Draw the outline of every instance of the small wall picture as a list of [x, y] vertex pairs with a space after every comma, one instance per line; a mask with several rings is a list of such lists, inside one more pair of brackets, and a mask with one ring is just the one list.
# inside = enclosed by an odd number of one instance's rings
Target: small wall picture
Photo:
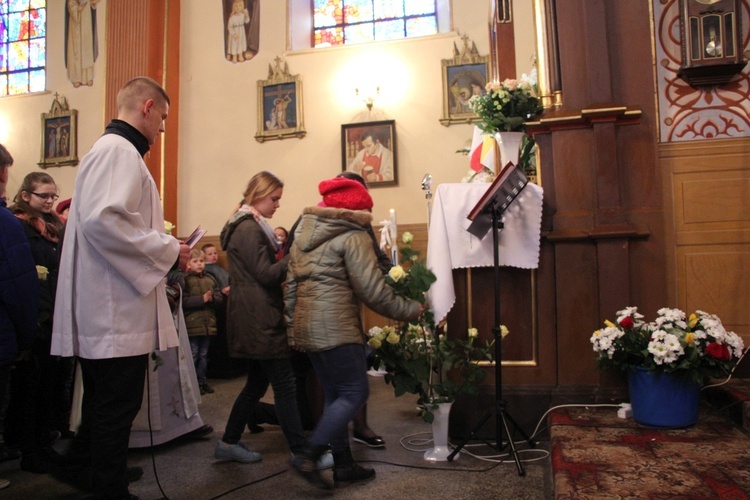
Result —
[[78, 165], [77, 150], [77, 110], [69, 110], [66, 99], [56, 94], [50, 112], [41, 114], [41, 161], [37, 164], [41, 167]]
[[463, 50], [459, 51], [454, 43], [454, 58], [442, 60], [443, 92], [443, 116], [440, 120], [441, 124], [448, 126], [454, 123], [470, 123], [478, 120], [478, 116], [469, 108], [469, 99], [474, 95], [484, 95], [488, 76], [489, 56], [479, 56], [474, 43], [469, 44], [468, 37], [463, 36]]
[[362, 176], [370, 188], [397, 185], [396, 137], [395, 120], [385, 120], [383, 121], [365, 122], [342, 125], [342, 171], [352, 171]]
[[268, 79], [258, 81], [258, 131], [254, 137], [261, 143], [267, 140], [283, 139], [295, 137], [302, 138], [306, 133], [303, 122], [302, 93], [302, 83], [299, 75], [290, 75], [287, 64], [281, 65], [281, 60], [278, 56], [275, 60], [275, 67], [269, 66], [269, 74]]

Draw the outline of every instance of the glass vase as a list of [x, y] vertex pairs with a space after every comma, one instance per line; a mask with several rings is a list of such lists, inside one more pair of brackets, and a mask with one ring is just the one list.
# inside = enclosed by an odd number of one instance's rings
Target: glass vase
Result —
[[[448, 440], [449, 420], [450, 410], [453, 403], [450, 402], [437, 404], [438, 408], [433, 412], [434, 418], [432, 424], [433, 448], [424, 452], [424, 459], [432, 462], [442, 461], [446, 461], [452, 450], [448, 446]], [[458, 453], [454, 458], [458, 458]]]

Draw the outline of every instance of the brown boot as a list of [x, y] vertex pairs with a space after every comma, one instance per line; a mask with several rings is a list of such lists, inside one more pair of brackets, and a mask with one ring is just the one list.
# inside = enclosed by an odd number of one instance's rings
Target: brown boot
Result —
[[338, 486], [357, 482], [366, 481], [375, 477], [376, 473], [374, 469], [364, 468], [354, 461], [350, 448], [345, 449], [345, 450], [333, 453], [334, 463], [333, 476], [335, 485]]

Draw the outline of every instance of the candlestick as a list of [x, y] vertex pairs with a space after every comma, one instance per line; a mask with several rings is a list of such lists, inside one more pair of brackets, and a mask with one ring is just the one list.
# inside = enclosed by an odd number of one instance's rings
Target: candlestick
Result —
[[397, 235], [398, 234], [397, 227], [397, 222], [396, 213], [395, 209], [390, 209], [390, 225], [391, 247], [391, 260], [393, 265], [397, 265], [399, 260], [398, 256]]

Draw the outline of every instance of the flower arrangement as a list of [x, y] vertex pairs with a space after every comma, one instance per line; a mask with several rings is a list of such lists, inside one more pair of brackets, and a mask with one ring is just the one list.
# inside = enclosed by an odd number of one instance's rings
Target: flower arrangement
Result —
[[709, 379], [729, 376], [742, 357], [744, 348], [743, 340], [737, 334], [726, 330], [717, 316], [699, 310], [687, 317], [682, 310], [663, 308], [657, 311], [658, 316], [652, 323], [645, 323], [635, 307], [629, 307], [617, 312], [616, 324], [605, 320], [605, 328], [595, 331], [590, 339], [597, 354], [597, 362], [601, 368], [618, 368], [624, 370], [641, 367], [653, 372], [659, 371], [689, 375], [698, 385], [703, 385]]
[[506, 79], [502, 82], [488, 82], [485, 88], [487, 93], [472, 96], [469, 101], [469, 107], [480, 117], [481, 123], [477, 125], [486, 133], [493, 133], [507, 131], [523, 131], [525, 122], [543, 110], [540, 100], [536, 97], [537, 73], [535, 67], [529, 75], [523, 74], [519, 80], [511, 79]]
[[[375, 353], [374, 368], [385, 367], [386, 372], [385, 381], [393, 386], [396, 397], [408, 393], [419, 395], [418, 403], [425, 421], [432, 422], [434, 417], [432, 411], [437, 408], [438, 403], [453, 402], [458, 394], [477, 394], [479, 383], [485, 378], [485, 372], [475, 361], [493, 361], [492, 341], [483, 345], [477, 340], [478, 332], [473, 328], [469, 330], [467, 339], [449, 339], [436, 328], [432, 311], [426, 308], [417, 323], [402, 323], [394, 326], [374, 327], [368, 331], [368, 343]], [[386, 279], [399, 295], [425, 303], [425, 294], [436, 278], [420, 257], [419, 252], [412, 249], [410, 245], [414, 237], [407, 232], [402, 236], [401, 263], [390, 270]], [[454, 374], [453, 381], [447, 377], [447, 372], [453, 370]]]

